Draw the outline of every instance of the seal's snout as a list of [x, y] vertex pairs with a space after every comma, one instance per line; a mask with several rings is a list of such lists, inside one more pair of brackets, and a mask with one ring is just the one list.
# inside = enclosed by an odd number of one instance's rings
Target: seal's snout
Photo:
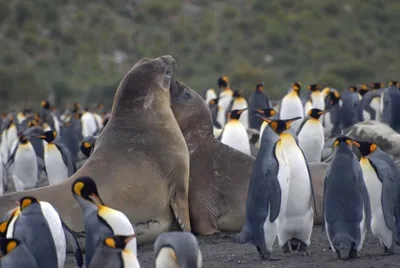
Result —
[[174, 72], [172, 73], [175, 73], [177, 66], [177, 64], [175, 60], [172, 56], [168, 55], [166, 55], [161, 57], [160, 57], [162, 61], [166, 63], [169, 68]]

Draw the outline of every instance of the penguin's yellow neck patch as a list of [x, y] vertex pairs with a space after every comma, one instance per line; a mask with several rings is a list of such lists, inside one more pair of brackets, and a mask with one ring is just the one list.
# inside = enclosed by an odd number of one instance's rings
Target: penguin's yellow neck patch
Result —
[[245, 99], [243, 97], [239, 97], [238, 98], [237, 97], [235, 101], [237, 101], [235, 102], [241, 103], [245, 102]]
[[280, 135], [282, 142], [287, 143], [295, 143], [295, 140], [293, 136], [287, 133], [281, 133]]
[[317, 124], [320, 123], [320, 120], [315, 118], [311, 118], [310, 117], [309, 122], [313, 124]]
[[286, 97], [293, 98], [298, 98], [298, 94], [296, 90], [295, 92], [294, 90], [292, 91], [286, 95], [288, 96]]
[[228, 124], [237, 125], [235, 124], [240, 124], [240, 121], [237, 119], [229, 119]]
[[24, 199], [21, 205], [21, 209], [23, 210], [24, 209], [32, 204], [32, 200], [28, 199]]
[[74, 192], [80, 196], [81, 196], [81, 192], [84, 186], [84, 183], [82, 182], [77, 182], [74, 186]]
[[9, 253], [17, 247], [17, 243], [15, 241], [11, 241], [7, 244], [6, 251], [7, 249], [7, 253]]

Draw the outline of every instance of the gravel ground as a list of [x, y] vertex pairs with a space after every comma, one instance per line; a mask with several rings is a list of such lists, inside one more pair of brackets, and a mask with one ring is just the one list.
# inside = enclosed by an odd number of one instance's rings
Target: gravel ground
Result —
[[[321, 227], [315, 227], [313, 232], [312, 241], [310, 247], [311, 256], [301, 256], [294, 254], [284, 256], [279, 249], [275, 247], [272, 258], [280, 260], [268, 261], [260, 261], [255, 247], [250, 244], [241, 245], [236, 243], [233, 239], [237, 234], [217, 235], [198, 237], [203, 257], [203, 268], [243, 267], [256, 268], [272, 268], [311, 267], [340, 268], [344, 267], [359, 268], [367, 268], [400, 267], [400, 251], [400, 247], [395, 247], [395, 254], [391, 255], [384, 255], [383, 250], [378, 241], [371, 233], [368, 233], [362, 250], [358, 259], [344, 261], [338, 260], [335, 253], [328, 249], [329, 244], [325, 233], [321, 233]], [[152, 245], [146, 245], [138, 249], [139, 260], [142, 268], [151, 268], [153, 255], [152, 249]], [[64, 268], [70, 268], [75, 267], [72, 256], [68, 256], [67, 264]]]

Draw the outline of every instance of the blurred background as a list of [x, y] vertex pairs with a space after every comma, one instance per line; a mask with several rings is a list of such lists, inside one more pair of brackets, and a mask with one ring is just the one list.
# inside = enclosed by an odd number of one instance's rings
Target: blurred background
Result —
[[199, 0], [0, 0], [0, 107], [2, 111], [23, 107], [38, 108], [42, 99], [48, 99], [52, 104], [63, 105], [68, 102], [77, 101], [87, 104], [100, 101], [110, 108], [117, 87], [121, 79], [134, 63], [144, 57], [157, 57], [168, 53], [178, 61], [178, 79], [198, 91], [211, 87], [217, 87], [217, 78], [223, 75], [229, 76], [232, 89], [245, 89], [245, 95], [249, 95], [256, 84], [263, 81], [265, 85], [265, 92], [272, 98], [280, 98], [294, 80], [301, 80], [303, 84], [318, 83], [341, 89], [351, 84], [378, 81], [387, 84], [389, 79], [397, 78], [400, 65], [400, 0], [227, 0], [221, 1]]

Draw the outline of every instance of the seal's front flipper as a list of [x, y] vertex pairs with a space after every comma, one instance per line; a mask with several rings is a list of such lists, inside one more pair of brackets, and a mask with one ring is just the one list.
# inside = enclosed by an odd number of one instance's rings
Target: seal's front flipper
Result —
[[180, 226], [182, 230], [187, 232], [191, 232], [191, 227], [189, 214], [189, 210], [188, 195], [174, 191], [171, 194], [171, 206], [176, 219]]

